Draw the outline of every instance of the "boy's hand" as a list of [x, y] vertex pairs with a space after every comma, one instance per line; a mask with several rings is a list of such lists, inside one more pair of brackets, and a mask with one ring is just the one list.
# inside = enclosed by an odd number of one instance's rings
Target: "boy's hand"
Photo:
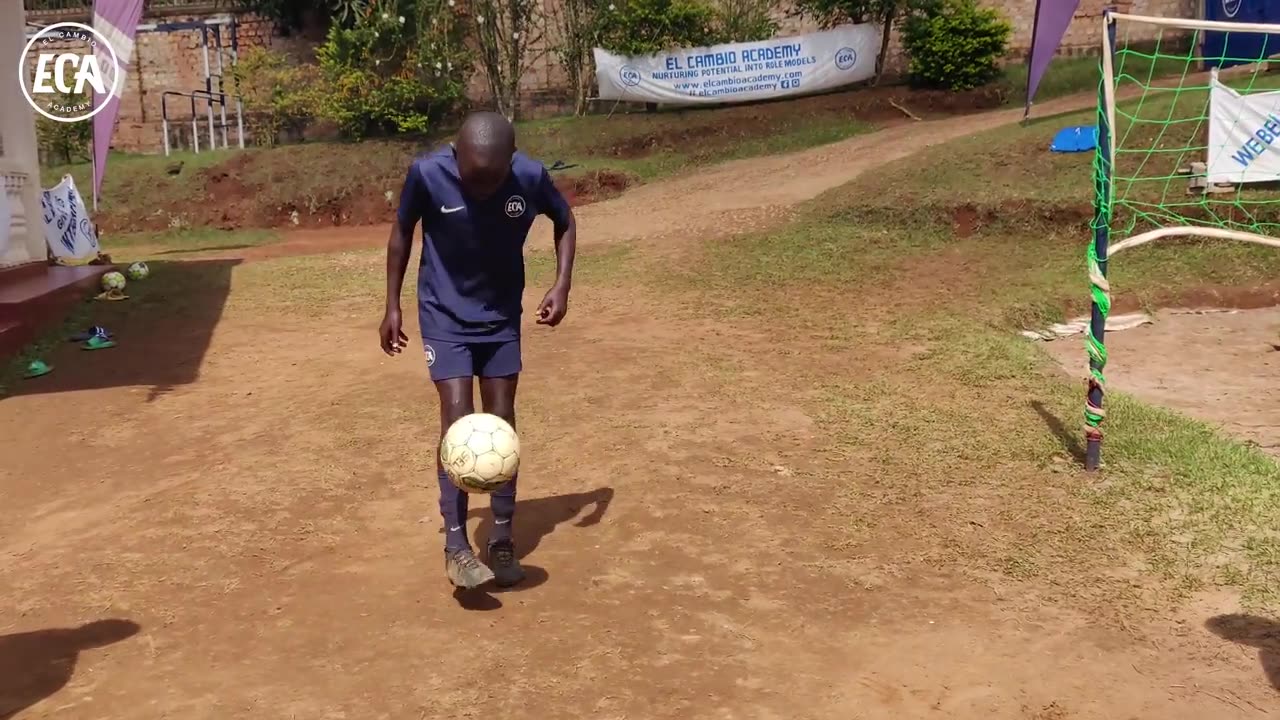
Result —
[[568, 306], [568, 288], [557, 284], [547, 293], [538, 308], [536, 323], [556, 327], [566, 315]]
[[392, 356], [401, 352], [409, 340], [402, 330], [402, 318], [400, 308], [387, 308], [379, 330], [381, 348], [387, 355]]

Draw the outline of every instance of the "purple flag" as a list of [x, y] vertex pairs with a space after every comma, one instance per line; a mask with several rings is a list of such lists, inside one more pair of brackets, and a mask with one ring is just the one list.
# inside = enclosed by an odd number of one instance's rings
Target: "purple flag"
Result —
[[1028, 62], [1028, 79], [1025, 112], [1029, 114], [1032, 101], [1039, 84], [1051, 60], [1054, 56], [1079, 4], [1079, 0], [1037, 0], [1035, 14], [1033, 36]]
[[[100, 191], [111, 137], [118, 116], [120, 95], [124, 91], [125, 75], [132, 59], [134, 48], [134, 38], [145, 0], [94, 0], [94, 29], [104, 37], [115, 53], [116, 63], [112, 62], [111, 53], [99, 46], [95, 51], [99, 67], [103, 70], [106, 89], [110, 92], [115, 87], [116, 93], [104, 95], [95, 92], [93, 100], [95, 109], [105, 104], [105, 108], [92, 118], [93, 129], [92, 155], [94, 160], [93, 175], [93, 187], [95, 204]], [[119, 76], [118, 85], [116, 78], [117, 72]]]

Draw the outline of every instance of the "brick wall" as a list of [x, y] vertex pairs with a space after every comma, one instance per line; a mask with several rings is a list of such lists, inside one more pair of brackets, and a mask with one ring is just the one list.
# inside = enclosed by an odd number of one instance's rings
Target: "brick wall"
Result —
[[[135, 51], [122, 94], [117, 125], [112, 138], [112, 149], [129, 152], [154, 153], [163, 151], [162, 118], [162, 99], [168, 110], [171, 125], [170, 138], [175, 147], [189, 147], [191, 143], [191, 105], [189, 99], [171, 96], [163, 100], [165, 91], [189, 92], [205, 89], [205, 46], [200, 29], [140, 31], [135, 38]], [[303, 38], [285, 38], [278, 36], [272, 22], [253, 15], [235, 15], [237, 40], [240, 53], [252, 47], [270, 47], [308, 60], [312, 55], [313, 41]], [[142, 24], [177, 24], [228, 17], [223, 12], [199, 15], [169, 15], [143, 19]], [[231, 41], [229, 25], [218, 26], [223, 47], [222, 60], [229, 90], [233, 87], [231, 79]], [[211, 28], [207, 34], [209, 72], [217, 90], [218, 52], [214, 32]], [[200, 115], [199, 132], [201, 149], [208, 147], [209, 135], [206, 103], [197, 100], [196, 112]], [[233, 106], [228, 108], [227, 139], [234, 148], [237, 141]], [[66, 19], [84, 22], [87, 18], [45, 18], [49, 22]], [[215, 112], [214, 124], [221, 125], [221, 112]], [[221, 128], [215, 128], [218, 144], [222, 144]], [[34, 55], [27, 62], [34, 63]]]
[[[204, 57], [199, 29], [167, 32], [140, 32], [137, 37], [134, 62], [127, 79], [113, 145], [116, 150], [135, 152], [161, 152], [161, 94], [167, 90], [187, 92], [204, 88]], [[533, 49], [538, 56], [522, 82], [526, 116], [543, 116], [563, 112], [570, 107], [565, 73], [554, 51], [543, 51], [554, 46], [557, 37], [551, 28], [540, 48]], [[241, 51], [251, 47], [269, 47], [305, 61], [312, 59], [317, 36], [282, 38], [270, 22], [254, 15], [236, 15], [238, 41]], [[1097, 53], [1099, 45], [1102, 13], [1106, 0], [1083, 0], [1059, 49], [1066, 55]], [[1010, 57], [1014, 62], [1024, 57], [1032, 36], [1035, 3], [1031, 0], [981, 0], [987, 5], [999, 9], [1014, 25]], [[1120, 11], [1169, 17], [1197, 17], [1199, 0], [1111, 0]], [[171, 122], [171, 142], [184, 148], [191, 144], [190, 105], [184, 98], [171, 98], [167, 101]], [[777, 11], [781, 34], [803, 33], [815, 29], [814, 23], [798, 18], [784, 6]], [[471, 79], [469, 96], [476, 104], [486, 104], [490, 96], [483, 76], [479, 72]], [[901, 71], [906, 65], [895, 33], [888, 62], [891, 75]], [[1156, 38], [1158, 30], [1152, 27], [1134, 26], [1127, 38], [1130, 42]], [[146, 18], [143, 22], [181, 23], [197, 20], [201, 15], [171, 15], [160, 18]], [[202, 148], [209, 141], [205, 105], [199, 104], [199, 131]], [[210, 71], [217, 73], [216, 49], [211, 35], [209, 55]], [[229, 113], [228, 139], [235, 145], [234, 117]], [[230, 47], [229, 30], [223, 26], [223, 45]], [[224, 65], [230, 62], [229, 53], [224, 56]]]
[[[1076, 12], [1059, 48], [1060, 54], [1069, 55], [1095, 54], [1100, 50], [1103, 11], [1108, 6], [1113, 6], [1117, 12], [1141, 15], [1177, 18], [1200, 18], [1200, 0], [1081, 0]], [[1034, 21], [1035, 3], [1029, 0], [983, 0], [983, 4], [999, 9], [1014, 24], [1014, 33], [1011, 42], [1011, 51], [1017, 54], [1024, 54], [1031, 44]], [[1161, 29], [1154, 26], [1133, 24], [1126, 36], [1129, 43], [1155, 40], [1161, 37]], [[1170, 36], [1165, 30], [1164, 40]]]

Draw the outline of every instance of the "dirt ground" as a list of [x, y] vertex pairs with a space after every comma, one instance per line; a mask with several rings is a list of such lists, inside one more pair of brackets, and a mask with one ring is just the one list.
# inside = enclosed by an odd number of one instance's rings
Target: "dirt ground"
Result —
[[[209, 337], [193, 338], [195, 320], [176, 311], [88, 364], [63, 351], [61, 370], [0, 405], [0, 431], [9, 449], [0, 472], [6, 518], [0, 532], [0, 718], [535, 718], [893, 719], [934, 717], [1057, 720], [1259, 718], [1277, 714], [1280, 659], [1268, 646], [1278, 627], [1262, 618], [1237, 617], [1231, 596], [1202, 596], [1175, 614], [1120, 609], [1120, 621], [1103, 620], [1087, 608], [1046, 601], [1033, 586], [906, 558], [917, 551], [889, 532], [851, 543], [839, 500], [849, 482], [874, 483], [855, 462], [835, 472], [821, 452], [822, 423], [778, 387], [798, 377], [793, 358], [758, 324], [705, 319], [646, 290], [581, 282], [565, 326], [528, 332], [520, 414], [525, 453], [516, 525], [530, 580], [515, 591], [453, 595], [444, 584], [432, 474], [435, 408], [419, 350], [391, 361], [376, 349], [370, 305], [359, 297], [320, 315], [275, 316], [243, 294], [253, 263], [229, 276], [227, 305], [209, 317]], [[781, 221], [793, 204], [928, 144], [1018, 119], [1014, 111], [897, 128], [793, 156], [731, 163], [581, 209], [583, 244], [637, 240], [638, 252], [660, 253], [690, 239]], [[383, 228], [328, 231], [294, 250], [346, 249], [385, 241]], [[933, 502], [901, 519], [923, 525], [964, 523]], [[158, 382], [147, 373], [185, 362], [184, 375]], [[489, 518], [481, 500], [470, 524], [483, 536]], [[1126, 337], [1116, 335], [1117, 374], [1123, 371]], [[369, 256], [335, 255], [335, 271]]]
[[[1280, 389], [1276, 381], [1280, 374], [1280, 309], [1274, 307], [1253, 309], [1225, 309], [1221, 311], [1160, 311], [1152, 324], [1111, 334], [1106, 339], [1109, 355], [1107, 373], [1109, 389], [1121, 391], [1217, 425], [1229, 433], [1254, 443], [1270, 454], [1280, 457]], [[1048, 345], [1052, 354], [1072, 373], [1084, 378], [1087, 359], [1078, 338], [1055, 341]]]

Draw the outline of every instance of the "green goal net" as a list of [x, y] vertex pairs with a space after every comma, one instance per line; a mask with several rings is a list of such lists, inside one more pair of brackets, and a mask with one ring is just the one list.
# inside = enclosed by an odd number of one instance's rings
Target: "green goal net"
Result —
[[1086, 465], [1095, 470], [1100, 463], [1106, 366], [1105, 325], [1112, 303], [1106, 265], [1120, 251], [1165, 238], [1191, 237], [1252, 242], [1280, 248], [1280, 66], [1271, 72], [1270, 54], [1280, 54], [1280, 25], [1259, 25], [1148, 17], [1110, 13], [1104, 19], [1098, 111], [1099, 138], [1094, 160], [1095, 213], [1087, 261], [1092, 295], [1092, 319], [1086, 341], [1091, 366], [1085, 415]]

